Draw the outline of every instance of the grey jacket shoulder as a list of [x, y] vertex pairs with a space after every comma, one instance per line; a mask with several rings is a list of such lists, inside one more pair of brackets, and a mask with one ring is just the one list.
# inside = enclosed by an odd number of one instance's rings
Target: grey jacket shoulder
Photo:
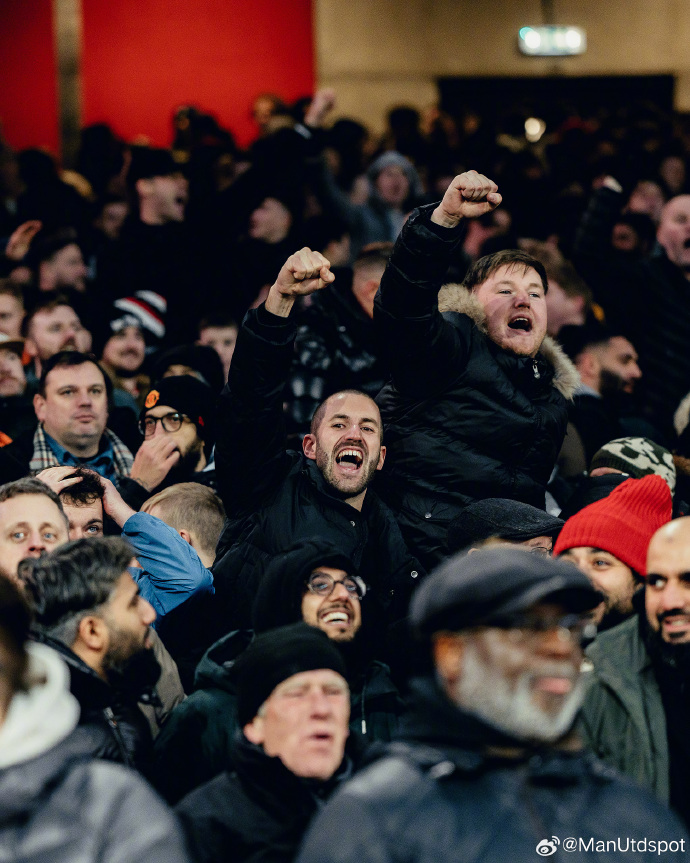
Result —
[[93, 759], [77, 758], [50, 777], [46, 770], [46, 761], [53, 759], [53, 752], [2, 772], [3, 785], [9, 783], [14, 789], [14, 800], [6, 802], [0, 824], [0, 849], [4, 849], [10, 838], [17, 859], [31, 863], [116, 863], [189, 863], [182, 832], [173, 813], [140, 776], [123, 766]]
[[638, 617], [635, 616], [599, 636], [586, 652], [593, 665], [581, 716], [583, 733], [596, 754], [605, 761], [652, 790], [665, 803], [669, 798], [669, 770], [665, 715], [661, 698], [651, 662], [639, 632]]

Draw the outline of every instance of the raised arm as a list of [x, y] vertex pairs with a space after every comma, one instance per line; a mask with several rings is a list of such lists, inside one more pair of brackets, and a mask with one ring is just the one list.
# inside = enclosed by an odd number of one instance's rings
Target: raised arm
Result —
[[291, 363], [296, 325], [290, 314], [296, 300], [324, 287], [334, 279], [329, 262], [319, 253], [304, 248], [286, 260], [262, 307], [248, 312], [239, 333], [228, 382], [218, 401], [218, 429], [215, 460], [218, 489], [229, 517], [236, 518], [254, 510], [274, 489], [292, 462], [286, 454], [286, 437], [283, 413], [283, 394]]
[[454, 177], [440, 204], [423, 207], [415, 212], [404, 227], [383, 277], [375, 302], [374, 319], [381, 351], [392, 373], [394, 383], [399, 390], [412, 396], [428, 394], [430, 386], [444, 387], [447, 377], [464, 362], [466, 347], [458, 329], [444, 320], [438, 309], [438, 292], [444, 282], [453, 251], [461, 244], [464, 235], [463, 220], [480, 217], [498, 206], [502, 200], [495, 183], [477, 172], [470, 171]]

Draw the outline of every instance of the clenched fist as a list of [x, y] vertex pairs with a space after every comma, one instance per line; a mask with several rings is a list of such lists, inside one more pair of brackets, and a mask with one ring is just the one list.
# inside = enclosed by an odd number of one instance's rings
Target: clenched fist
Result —
[[442, 201], [432, 213], [431, 221], [445, 227], [454, 227], [464, 218], [476, 218], [496, 208], [502, 202], [502, 196], [497, 192], [498, 188], [496, 184], [485, 176], [474, 171], [467, 171], [455, 177], [446, 191]]
[[289, 257], [281, 269], [276, 281], [270, 289], [265, 305], [266, 309], [271, 313], [287, 318], [296, 298], [300, 296], [305, 296], [323, 288], [334, 281], [335, 276], [330, 270], [330, 262], [321, 254], [305, 247]]

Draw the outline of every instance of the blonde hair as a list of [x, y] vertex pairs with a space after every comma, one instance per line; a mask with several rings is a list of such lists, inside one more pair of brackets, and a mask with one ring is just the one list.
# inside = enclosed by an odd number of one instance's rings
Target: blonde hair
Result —
[[150, 497], [140, 509], [148, 514], [154, 506], [159, 507], [161, 520], [177, 531], [186, 530], [193, 534], [201, 552], [213, 555], [225, 520], [225, 511], [219, 496], [210, 488], [195, 482], [186, 482], [173, 485]]

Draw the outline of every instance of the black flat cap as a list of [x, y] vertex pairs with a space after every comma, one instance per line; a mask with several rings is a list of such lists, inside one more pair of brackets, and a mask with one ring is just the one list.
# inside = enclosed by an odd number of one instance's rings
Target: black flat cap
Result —
[[420, 636], [427, 636], [443, 630], [458, 631], [478, 625], [490, 625], [514, 613], [526, 610], [541, 601], [559, 602], [568, 612], [579, 613], [593, 608], [601, 602], [602, 596], [592, 585], [586, 575], [570, 563], [532, 554], [517, 547], [503, 546], [479, 550], [469, 555], [457, 554], [445, 562], [422, 583], [412, 598], [410, 616], [413, 627]]
[[564, 521], [546, 512], [528, 504], [510, 499], [490, 498], [471, 503], [448, 525], [447, 544], [450, 554], [474, 544], [495, 536], [516, 543], [542, 536], [555, 537], [564, 525]]

